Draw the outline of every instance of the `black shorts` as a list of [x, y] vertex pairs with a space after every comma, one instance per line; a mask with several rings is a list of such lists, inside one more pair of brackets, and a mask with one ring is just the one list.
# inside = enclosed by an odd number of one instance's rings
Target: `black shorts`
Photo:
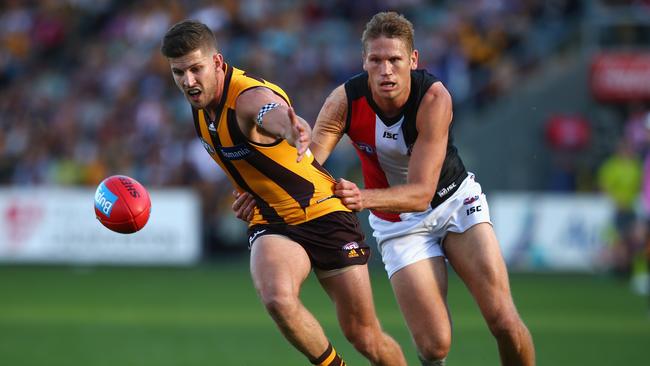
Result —
[[273, 234], [285, 236], [299, 244], [304, 248], [310, 259], [312, 266], [318, 269], [325, 270], [339, 269], [352, 265], [366, 264], [370, 255], [370, 249], [365, 243], [365, 238], [356, 215], [350, 212], [336, 211], [304, 223], [296, 225], [276, 224], [259, 224], [248, 228], [249, 243], [253, 243], [255, 239], [261, 236]]

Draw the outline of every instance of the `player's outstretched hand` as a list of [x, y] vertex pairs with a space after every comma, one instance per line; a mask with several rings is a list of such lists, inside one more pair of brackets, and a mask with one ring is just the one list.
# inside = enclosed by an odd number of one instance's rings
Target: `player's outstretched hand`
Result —
[[241, 193], [235, 190], [232, 194], [235, 196], [235, 200], [232, 205], [232, 208], [235, 213], [236, 217], [246, 222], [250, 222], [252, 220], [256, 204], [255, 200], [253, 196], [247, 192], [243, 192]]
[[334, 190], [334, 194], [341, 199], [342, 203], [349, 209], [357, 212], [363, 210], [363, 204], [361, 194], [361, 192], [355, 183], [346, 180], [340, 177], [336, 182]]
[[301, 118], [296, 115], [294, 110], [291, 106], [288, 109], [288, 115], [291, 122], [292, 134], [293, 145], [296, 147], [298, 153], [296, 162], [300, 162], [307, 151], [311, 141], [311, 130], [308, 124]]

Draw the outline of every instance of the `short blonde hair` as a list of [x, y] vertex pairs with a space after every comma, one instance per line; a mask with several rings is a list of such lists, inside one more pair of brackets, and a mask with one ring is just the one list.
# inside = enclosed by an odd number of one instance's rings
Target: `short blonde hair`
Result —
[[383, 36], [389, 38], [398, 38], [402, 40], [408, 48], [408, 52], [412, 52], [414, 48], [414, 31], [412, 23], [402, 15], [395, 12], [381, 12], [374, 15], [366, 25], [361, 39], [363, 48], [363, 53], [366, 54], [367, 43], [369, 40], [373, 40]]

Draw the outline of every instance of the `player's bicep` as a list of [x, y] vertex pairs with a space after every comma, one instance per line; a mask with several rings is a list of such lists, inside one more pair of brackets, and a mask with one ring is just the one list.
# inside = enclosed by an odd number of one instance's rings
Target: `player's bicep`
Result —
[[327, 98], [319, 113], [314, 126], [312, 134], [312, 141], [310, 148], [315, 158], [319, 163], [323, 164], [344, 134], [347, 114], [347, 102], [346, 93], [343, 84], [334, 90]]
[[[286, 115], [286, 110], [288, 106], [287, 102], [280, 96], [275, 93], [271, 90], [265, 87], [257, 87], [248, 90], [239, 95], [236, 102], [236, 108], [235, 108], [238, 121], [245, 124], [247, 126], [252, 127], [255, 125], [257, 117], [260, 111], [265, 105], [276, 104], [279, 106], [274, 109], [282, 110]], [[271, 114], [274, 110], [270, 110], [264, 115], [264, 120], [267, 120], [267, 114]]]
[[424, 96], [419, 108], [416, 122], [418, 133], [412, 152], [409, 169], [409, 183], [423, 183], [428, 189], [435, 190], [439, 176], [446, 154], [449, 130], [452, 117], [452, 104], [450, 95], [441, 83], [434, 83]]

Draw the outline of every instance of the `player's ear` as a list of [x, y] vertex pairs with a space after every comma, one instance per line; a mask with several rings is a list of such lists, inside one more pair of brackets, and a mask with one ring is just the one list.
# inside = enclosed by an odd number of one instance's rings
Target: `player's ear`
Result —
[[217, 52], [218, 53], [213, 54], [213, 61], [215, 65], [216, 69], [218, 69], [222, 67], [223, 63], [223, 56], [222, 54]]
[[418, 61], [418, 51], [414, 49], [410, 57], [411, 66], [411, 70], [415, 70], [417, 69]]

